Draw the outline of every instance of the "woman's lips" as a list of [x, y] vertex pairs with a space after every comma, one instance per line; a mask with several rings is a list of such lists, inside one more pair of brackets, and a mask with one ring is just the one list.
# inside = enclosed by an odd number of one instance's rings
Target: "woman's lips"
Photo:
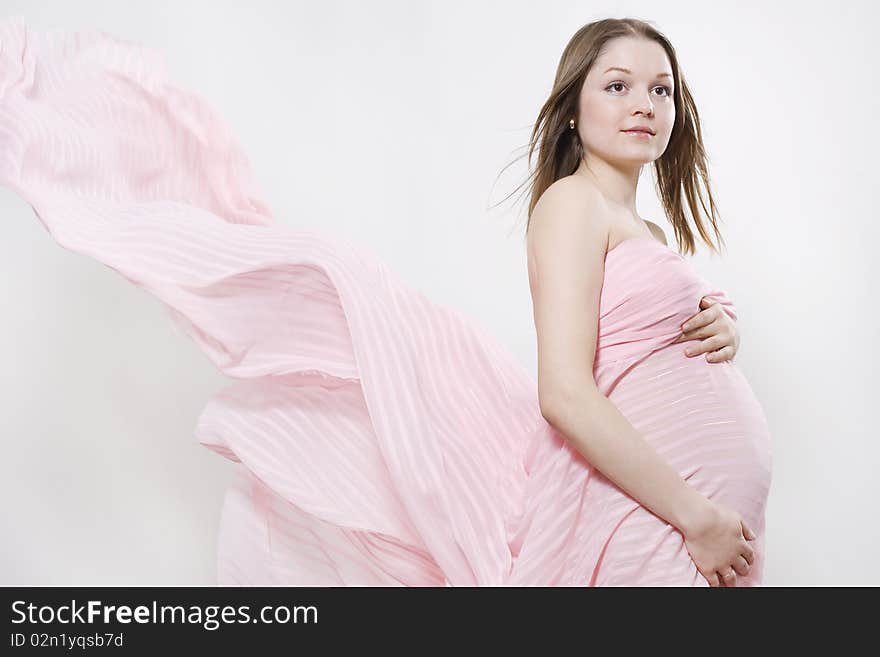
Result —
[[622, 131], [631, 135], [644, 138], [649, 138], [655, 136], [648, 132], [635, 130], [631, 130], [627, 131]]

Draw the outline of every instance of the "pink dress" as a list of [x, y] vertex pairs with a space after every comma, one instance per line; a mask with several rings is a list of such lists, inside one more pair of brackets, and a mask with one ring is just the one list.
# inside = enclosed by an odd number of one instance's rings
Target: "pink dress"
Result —
[[[196, 440], [235, 463], [239, 477], [224, 499], [218, 550], [218, 583], [393, 586], [528, 585], [707, 585], [686, 550], [681, 534], [608, 481], [540, 416], [535, 383], [522, 366], [471, 318], [433, 302], [407, 285], [373, 253], [340, 237], [277, 225], [252, 178], [247, 158], [221, 117], [199, 96], [171, 85], [159, 53], [101, 32], [39, 34], [14, 17], [0, 22], [0, 183], [20, 195], [60, 246], [96, 259], [164, 302], [171, 318], [233, 383], [209, 401], [197, 421]], [[763, 570], [764, 515], [771, 474], [770, 437], [762, 409], [737, 366], [683, 355], [684, 343], [673, 344], [683, 320], [697, 312], [700, 297], [712, 294], [735, 319], [734, 306], [674, 251], [653, 240], [636, 237], [607, 253], [594, 376], [601, 389], [672, 465], [700, 492], [737, 510], [756, 533], [757, 561], [739, 585], [760, 585]]]

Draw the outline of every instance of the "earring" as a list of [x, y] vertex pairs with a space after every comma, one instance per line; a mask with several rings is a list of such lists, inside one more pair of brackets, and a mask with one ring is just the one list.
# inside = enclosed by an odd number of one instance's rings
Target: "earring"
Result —
[[569, 125], [571, 130], [575, 128], [575, 123], [574, 119], [571, 119]]

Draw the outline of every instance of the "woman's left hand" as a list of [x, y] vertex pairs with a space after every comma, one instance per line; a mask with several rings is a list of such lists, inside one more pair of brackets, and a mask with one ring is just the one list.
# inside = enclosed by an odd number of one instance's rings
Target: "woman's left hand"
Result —
[[687, 346], [684, 353], [690, 357], [707, 352], [706, 358], [707, 362], [722, 362], [728, 360], [732, 360], [738, 349], [739, 343], [739, 333], [735, 321], [730, 318], [719, 303], [713, 301], [708, 297], [702, 297], [700, 304], [702, 310], [685, 322], [682, 326], [682, 335], [674, 342], [680, 342], [700, 340], [700, 342]]

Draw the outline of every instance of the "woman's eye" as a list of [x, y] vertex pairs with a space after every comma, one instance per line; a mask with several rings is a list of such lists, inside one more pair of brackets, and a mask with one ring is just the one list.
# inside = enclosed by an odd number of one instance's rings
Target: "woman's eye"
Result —
[[[607, 86], [605, 90], [609, 90], [615, 87], [621, 87], [626, 86], [621, 82], [614, 82]], [[672, 93], [669, 87], [661, 85], [662, 86], [655, 87], [655, 89], [659, 88], [665, 91], [664, 97], [668, 96]]]

